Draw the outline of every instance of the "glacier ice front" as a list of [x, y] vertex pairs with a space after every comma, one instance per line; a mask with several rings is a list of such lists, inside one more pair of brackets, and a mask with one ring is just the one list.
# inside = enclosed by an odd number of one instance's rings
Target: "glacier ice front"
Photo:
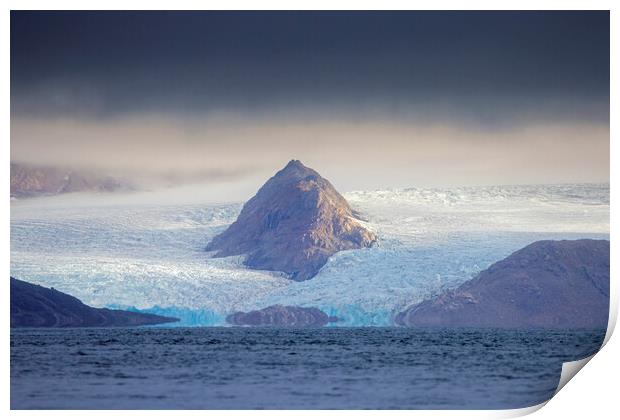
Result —
[[11, 201], [11, 276], [72, 294], [91, 306], [130, 307], [180, 318], [183, 325], [223, 325], [226, 314], [280, 304], [316, 307], [343, 320], [337, 325], [389, 325], [395, 313], [407, 306], [462, 283], [492, 263], [536, 240], [549, 239], [609, 238], [609, 184], [580, 184], [575, 185], [518, 186], [441, 189], [408, 189], [352, 192], [343, 195], [353, 208], [362, 213], [369, 228], [379, 236], [379, 244], [372, 248], [346, 251], [334, 255], [312, 280], [301, 283], [291, 281], [278, 273], [246, 269], [241, 263], [242, 257], [212, 259], [204, 249], [209, 240], [235, 220], [242, 204], [180, 203], [173, 205], [132, 200], [110, 204], [103, 202], [110, 198], [86, 197], [78, 201], [52, 198]]

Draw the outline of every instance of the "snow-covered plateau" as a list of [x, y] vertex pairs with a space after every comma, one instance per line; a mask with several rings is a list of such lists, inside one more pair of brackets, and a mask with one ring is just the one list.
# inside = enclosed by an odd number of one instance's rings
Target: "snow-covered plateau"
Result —
[[609, 238], [609, 184], [564, 184], [560, 185], [472, 187], [445, 189], [425, 189], [417, 188], [350, 192], [343, 195], [365, 220], [364, 224], [379, 236], [379, 243], [372, 248], [342, 252], [334, 255], [313, 280], [294, 282], [277, 273], [247, 269], [242, 265], [243, 257], [213, 259], [204, 250], [209, 241], [236, 219], [242, 204], [208, 204], [208, 196], [197, 194], [183, 205], [180, 200], [142, 200], [131, 194], [72, 195], [66, 198], [52, 197], [11, 201], [11, 276], [78, 296], [87, 305], [130, 308], [179, 317], [182, 325], [222, 325], [226, 315], [234, 311], [261, 308], [275, 303], [317, 307], [344, 320], [337, 325], [389, 325], [395, 313], [407, 306], [464, 282], [489, 265], [534, 241], [544, 239]]

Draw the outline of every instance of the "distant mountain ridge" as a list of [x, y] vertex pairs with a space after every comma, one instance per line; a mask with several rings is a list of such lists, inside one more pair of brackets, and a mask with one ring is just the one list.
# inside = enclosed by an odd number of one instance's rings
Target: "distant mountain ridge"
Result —
[[47, 288], [10, 277], [10, 322], [11, 328], [18, 327], [119, 327], [149, 325], [175, 322], [179, 319], [149, 314], [126, 311], [94, 308], [83, 304], [79, 299], [51, 288]]
[[489, 267], [473, 279], [455, 289], [443, 293], [437, 297], [414, 305], [397, 315], [395, 322], [399, 325], [425, 327], [485, 327], [520, 328], [605, 328], [608, 324], [610, 288], [610, 244], [608, 240], [583, 240], [539, 241], [531, 244]]
[[10, 167], [11, 174], [10, 179], [10, 191], [11, 197], [20, 198], [48, 195], [54, 195], [73, 192], [98, 191], [109, 192], [131, 188], [126, 183], [118, 179], [88, 171], [78, 171], [67, 168], [34, 165], [11, 162]]
[[214, 238], [207, 247], [207, 251], [216, 251], [214, 257], [222, 257], [246, 254], [245, 264], [250, 268], [284, 272], [296, 281], [307, 280], [315, 276], [331, 255], [339, 251], [369, 247], [377, 240], [376, 236], [360, 224], [354, 212], [346, 201], [327, 180], [321, 177], [318, 172], [305, 166], [298, 160], [291, 160], [285, 167], [268, 180], [244, 206], [236, 221], [225, 231]]

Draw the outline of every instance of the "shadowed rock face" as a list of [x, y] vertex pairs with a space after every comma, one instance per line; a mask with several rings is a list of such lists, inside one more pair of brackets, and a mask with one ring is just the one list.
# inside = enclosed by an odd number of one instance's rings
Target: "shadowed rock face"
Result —
[[576, 240], [572, 241], [544, 241], [536, 242], [516, 252], [495, 264], [458, 288], [444, 293], [436, 298], [413, 305], [397, 316], [395, 320], [397, 324], [408, 326], [433, 327], [495, 327], [518, 328], [577, 328], [598, 327], [603, 328], [607, 326], [609, 310], [610, 246], [607, 240]]
[[229, 323], [235, 325], [260, 326], [279, 326], [302, 327], [320, 327], [325, 325], [330, 322], [337, 322], [338, 318], [328, 316], [327, 314], [316, 308], [307, 308], [279, 305], [275, 305], [263, 309], [246, 312], [238, 312], [230, 315], [225, 319]]
[[109, 327], [132, 326], [160, 324], [179, 321], [178, 319], [149, 314], [126, 311], [93, 308], [86, 305], [76, 298], [58, 291], [15, 279], [10, 277], [10, 299], [11, 327]]
[[96, 191], [109, 192], [121, 189], [126, 188], [121, 182], [111, 177], [98, 175], [93, 173], [81, 172], [63, 168], [43, 167], [21, 164], [11, 163], [10, 167], [11, 173], [11, 178], [10, 191], [11, 197], [22, 198], [43, 195], [54, 195], [72, 192], [89, 191], [95, 192]]
[[247, 254], [245, 264], [251, 268], [285, 272], [293, 279], [300, 281], [312, 278], [335, 252], [371, 246], [376, 240], [375, 235], [360, 225], [347, 202], [326, 179], [322, 178], [316, 171], [306, 167], [298, 160], [293, 160], [262, 186], [255, 196], [245, 204], [238, 218], [226, 231], [215, 237], [207, 247], [207, 251], [217, 251], [214, 257], [223, 257], [235, 255]]

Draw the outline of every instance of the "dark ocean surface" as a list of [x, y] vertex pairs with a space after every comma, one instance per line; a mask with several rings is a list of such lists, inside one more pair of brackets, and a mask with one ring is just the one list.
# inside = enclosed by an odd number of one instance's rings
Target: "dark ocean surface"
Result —
[[551, 398], [559, 381], [562, 362], [584, 358], [598, 350], [605, 336], [605, 330], [551, 331], [470, 330], [466, 329], [442, 330], [395, 328], [332, 328], [310, 329], [220, 328], [135, 328], [127, 329], [11, 329], [11, 409], [484, 409], [519, 408], [538, 404]]

